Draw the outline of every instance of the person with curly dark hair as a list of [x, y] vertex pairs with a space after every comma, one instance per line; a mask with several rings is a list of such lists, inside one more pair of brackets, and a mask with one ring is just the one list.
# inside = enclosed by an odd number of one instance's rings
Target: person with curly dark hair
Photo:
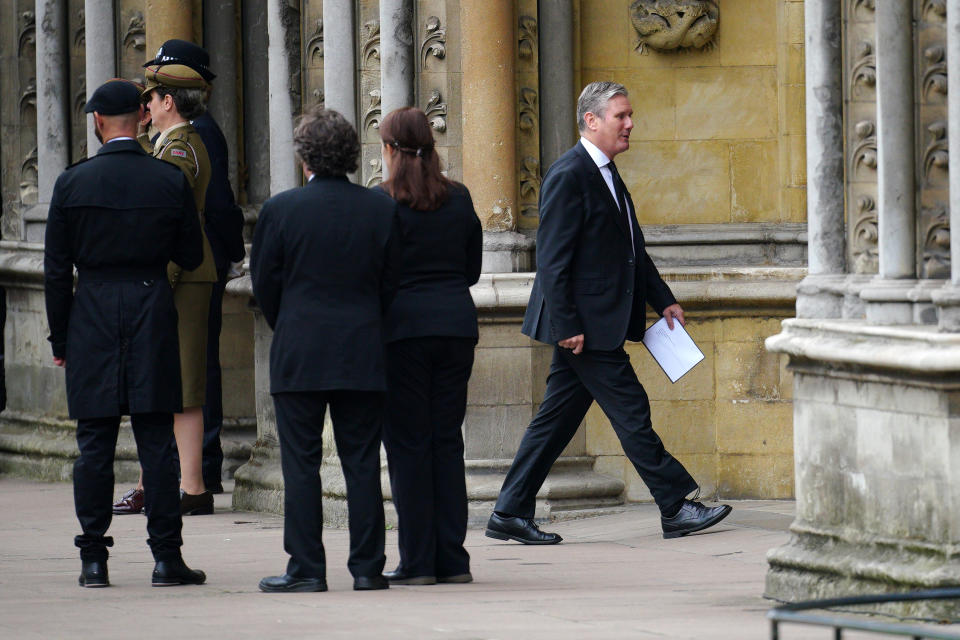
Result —
[[404, 243], [397, 295], [388, 313], [385, 336], [388, 387], [384, 442], [387, 453], [393, 500], [398, 513], [400, 562], [396, 569], [385, 575], [392, 584], [464, 583], [472, 581], [468, 554], [463, 545], [467, 527], [467, 499], [464, 470], [464, 444], [461, 429], [466, 410], [467, 392], [478, 337], [477, 312], [468, 288], [479, 280], [482, 252], [482, 229], [467, 188], [442, 176], [431, 128], [422, 110], [404, 107], [388, 114], [379, 127], [389, 179], [379, 187], [398, 201]]
[[351, 183], [346, 175], [356, 170], [360, 149], [356, 131], [338, 112], [314, 107], [301, 118], [294, 132], [294, 146], [309, 183], [269, 198], [260, 211], [251, 252], [251, 272], [254, 295], [273, 334], [270, 356], [270, 389], [275, 405], [284, 485], [284, 547], [290, 556], [284, 575], [262, 578], [259, 589], [268, 592], [326, 591], [326, 564], [322, 537], [323, 514], [320, 469], [323, 454], [322, 433], [326, 409], [329, 404], [335, 439], [347, 487], [350, 539], [349, 567], [356, 590], [385, 589], [390, 585], [383, 576], [385, 538], [379, 452], [382, 429], [386, 383], [383, 348], [383, 315], [392, 300], [399, 257], [399, 232], [396, 203], [384, 194]]

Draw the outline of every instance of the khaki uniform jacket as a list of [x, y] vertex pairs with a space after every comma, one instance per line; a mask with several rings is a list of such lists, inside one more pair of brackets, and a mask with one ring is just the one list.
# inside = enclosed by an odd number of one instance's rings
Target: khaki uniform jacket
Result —
[[[205, 223], [204, 210], [207, 189], [211, 175], [211, 167], [205, 146], [193, 126], [186, 122], [174, 126], [161, 133], [151, 150], [147, 136], [140, 136], [141, 145], [155, 157], [179, 167], [187, 179], [193, 191], [196, 208], [200, 216], [201, 228]], [[207, 282], [214, 283], [218, 280], [212, 249], [204, 232], [203, 241], [203, 261], [198, 268], [192, 271], [185, 271], [173, 262], [168, 265], [168, 276], [173, 286], [178, 282]]]

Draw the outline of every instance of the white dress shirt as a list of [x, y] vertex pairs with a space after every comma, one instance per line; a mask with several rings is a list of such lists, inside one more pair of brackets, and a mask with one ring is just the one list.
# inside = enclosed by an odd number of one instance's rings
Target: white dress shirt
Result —
[[[619, 209], [620, 203], [615, 190], [612, 173], [609, 167], [611, 160], [595, 145], [584, 137], [580, 137], [580, 142], [598, 167], [601, 174], [611, 194]], [[626, 212], [628, 229], [630, 230], [631, 244], [632, 250], [634, 245], [634, 234], [632, 222], [632, 213], [630, 210], [630, 206], [625, 197], [623, 205], [627, 208]]]

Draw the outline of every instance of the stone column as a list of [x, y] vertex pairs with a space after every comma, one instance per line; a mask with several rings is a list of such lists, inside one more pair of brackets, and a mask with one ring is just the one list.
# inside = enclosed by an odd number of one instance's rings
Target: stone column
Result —
[[239, 106], [237, 76], [239, 71], [237, 41], [237, 5], [233, 0], [220, 0], [216, 2], [204, 2], [205, 47], [210, 56], [210, 68], [217, 76], [213, 83], [214, 88], [208, 106], [211, 114], [221, 128], [227, 143], [228, 155], [228, 175], [236, 193], [238, 178], [237, 170], [238, 112]]
[[[324, 104], [326, 108], [338, 111], [353, 125], [357, 127], [355, 43], [355, 20], [353, 0], [323, 0], [324, 56]], [[413, 74], [411, 67], [410, 75], [412, 100], [412, 82]], [[412, 67], [412, 55], [408, 61]]]
[[462, 62], [463, 178], [473, 197], [475, 207], [485, 230], [483, 266], [485, 272], [527, 271], [531, 268], [529, 252], [532, 244], [526, 237], [516, 233], [517, 160], [516, 155], [517, 104], [515, 84], [516, 46], [513, 3], [482, 0], [463, 0], [459, 3], [462, 40]]
[[572, 0], [538, 0], [540, 45], [539, 49], [540, 129], [541, 166], [544, 173], [554, 161], [577, 141], [576, 128], [576, 101], [577, 89], [574, 85], [574, 37]]
[[166, 40], [175, 38], [195, 42], [194, 27], [193, 0], [147, 0], [145, 4], [146, 39], [146, 60], [152, 59], [159, 48]]
[[69, 163], [69, 145], [70, 137], [67, 32], [67, 2], [63, 0], [36, 0], [36, 11], [37, 136], [38, 140], [38, 206], [47, 209], [56, 179]]
[[243, 127], [244, 153], [243, 158], [248, 178], [245, 188], [247, 200], [250, 204], [259, 205], [270, 196], [270, 177], [271, 171], [269, 154], [263, 152], [263, 142], [269, 135], [269, 74], [267, 57], [261, 54], [268, 48], [267, 30], [263, 18], [267, 11], [267, 0], [247, 0], [241, 3], [242, 16], [245, 27], [242, 33], [244, 57], [243, 70]]
[[[951, 163], [949, 170], [949, 190], [951, 269], [951, 281], [942, 289], [931, 294], [938, 307], [939, 324], [941, 331], [960, 332], [960, 163]], [[947, 0], [947, 78], [960, 78], [960, 0]], [[947, 94], [948, 106], [948, 148], [960, 149], [960, 91], [955, 88]]]
[[[381, 66], [381, 109], [383, 117], [395, 109], [415, 105], [414, 91], [415, 61], [413, 47], [413, 0], [380, 0]], [[383, 167], [383, 180], [389, 179], [385, 161]]]
[[797, 317], [836, 318], [842, 316], [845, 264], [843, 127], [842, 118], [842, 57], [841, 53], [842, 14], [840, 4], [832, 0], [807, 0], [804, 5], [805, 17], [807, 168], [808, 276], [798, 287]]
[[860, 293], [866, 304], [867, 321], [878, 324], [910, 324], [913, 320], [913, 305], [908, 296], [909, 290], [915, 286], [916, 265], [915, 232], [916, 217], [915, 202], [914, 104], [912, 0], [889, 0], [876, 5], [877, 49], [878, 149], [878, 179], [879, 277]]
[[271, 196], [299, 185], [299, 180], [293, 146], [292, 102], [290, 92], [291, 71], [286, 46], [286, 29], [283, 19], [285, 0], [268, 0], [267, 9], [269, 87], [269, 124], [270, 190]]
[[[88, 100], [93, 92], [106, 81], [116, 76], [116, 67], [114, 13], [112, 3], [95, 0], [85, 0], [84, 6], [85, 18], [85, 41], [86, 45], [85, 68], [86, 95]], [[87, 117], [87, 157], [94, 156], [101, 144], [95, 135], [92, 117]]]

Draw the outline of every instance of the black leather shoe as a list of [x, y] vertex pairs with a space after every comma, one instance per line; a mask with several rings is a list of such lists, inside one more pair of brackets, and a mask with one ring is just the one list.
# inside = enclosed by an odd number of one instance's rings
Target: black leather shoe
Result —
[[439, 581], [435, 576], [429, 575], [419, 575], [417, 576], [411, 575], [404, 570], [402, 566], [398, 566], [395, 570], [386, 572], [382, 575], [393, 585], [431, 585], [435, 584]]
[[106, 561], [82, 561], [82, 569], [79, 578], [79, 583], [80, 587], [96, 588], [109, 586], [108, 570]]
[[716, 524], [725, 518], [733, 509], [728, 505], [720, 505], [713, 507], [707, 507], [699, 502], [685, 499], [677, 514], [669, 518], [661, 517], [663, 537], [667, 539], [685, 536], [691, 533], [703, 530]]
[[327, 584], [324, 578], [314, 578], [293, 576], [286, 574], [279, 576], [272, 576], [263, 578], [259, 583], [260, 590], [266, 592], [324, 592], [328, 589]]
[[378, 575], [374, 576], [360, 576], [354, 578], [354, 582], [353, 589], [357, 591], [388, 589], [390, 584], [386, 578], [382, 575]]
[[213, 495], [209, 490], [199, 494], [189, 494], [180, 488], [180, 509], [182, 515], [208, 515], [214, 513], [214, 500]]
[[162, 560], [157, 562], [152, 574], [152, 586], [157, 587], [192, 584], [199, 585], [205, 582], [206, 577], [203, 571], [189, 569], [182, 559], [175, 560]]
[[510, 517], [501, 516], [495, 512], [489, 518], [485, 533], [487, 537], [503, 540], [514, 540], [524, 544], [539, 545], [557, 544], [563, 540], [559, 534], [543, 532], [537, 527], [532, 518]]
[[472, 575], [469, 571], [465, 573], [446, 576], [437, 576], [437, 583], [453, 583], [460, 584], [469, 583], [473, 581]]

